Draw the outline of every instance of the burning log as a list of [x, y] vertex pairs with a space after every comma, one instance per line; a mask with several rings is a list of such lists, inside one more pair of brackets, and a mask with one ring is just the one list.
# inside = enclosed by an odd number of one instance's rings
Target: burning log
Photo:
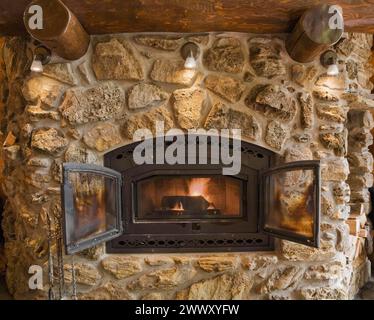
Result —
[[206, 211], [209, 207], [210, 203], [202, 196], [164, 196], [161, 203], [162, 207], [168, 210], [176, 210], [176, 208], [181, 208], [181, 212], [182, 211], [184, 210], [198, 213], [201, 212]]

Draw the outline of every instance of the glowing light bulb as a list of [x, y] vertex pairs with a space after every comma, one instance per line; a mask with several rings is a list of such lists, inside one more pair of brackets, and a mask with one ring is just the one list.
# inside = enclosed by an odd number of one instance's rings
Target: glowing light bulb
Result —
[[329, 64], [327, 71], [327, 75], [332, 76], [337, 76], [339, 74], [339, 70], [337, 65], [335, 64], [331, 64], [330, 66]]
[[191, 50], [190, 56], [187, 57], [185, 61], [184, 67], [187, 69], [195, 69], [197, 66], [197, 62], [193, 55], [193, 54]]
[[43, 66], [40, 60], [34, 59], [32, 63], [30, 68], [31, 70], [31, 71], [40, 73], [43, 72]]

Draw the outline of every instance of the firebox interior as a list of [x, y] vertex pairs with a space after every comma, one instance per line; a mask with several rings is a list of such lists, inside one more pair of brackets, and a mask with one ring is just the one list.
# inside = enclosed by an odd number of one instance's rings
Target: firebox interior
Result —
[[137, 209], [135, 212], [135, 221], [159, 220], [166, 221], [174, 220], [207, 219], [227, 218], [229, 219], [242, 217], [243, 213], [242, 197], [243, 189], [243, 185], [242, 180], [228, 176], [196, 176], [188, 175], [186, 176], [155, 176], [141, 180], [137, 185]]

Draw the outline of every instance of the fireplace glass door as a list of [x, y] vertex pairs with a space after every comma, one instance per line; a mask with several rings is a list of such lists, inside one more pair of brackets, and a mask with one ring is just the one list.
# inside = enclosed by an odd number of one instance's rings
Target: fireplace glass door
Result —
[[243, 180], [229, 176], [217, 175], [208, 176], [186, 175], [182, 176], [162, 175], [147, 177], [137, 182], [135, 220], [139, 222], [144, 221], [170, 222], [172, 221], [195, 220], [224, 219], [241, 218], [243, 213], [242, 203], [243, 193]]
[[320, 176], [319, 161], [300, 161], [273, 168], [263, 173], [262, 202], [263, 207], [262, 222], [263, 231], [278, 237], [313, 246], [318, 247], [319, 227], [320, 197]]
[[97, 166], [80, 164], [67, 163], [63, 165], [64, 175], [63, 204], [65, 213], [64, 218], [66, 252], [70, 254], [78, 252], [102, 242], [112, 239], [122, 233], [122, 224], [120, 219], [121, 205], [120, 201], [121, 175], [113, 170]]

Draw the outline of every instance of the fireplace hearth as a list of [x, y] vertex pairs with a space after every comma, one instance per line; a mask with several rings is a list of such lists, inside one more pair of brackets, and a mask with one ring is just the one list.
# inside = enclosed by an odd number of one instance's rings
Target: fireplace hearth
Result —
[[[211, 164], [210, 154], [211, 140], [205, 139], [208, 143], [208, 164], [184, 164], [170, 165], [166, 164], [136, 165], [132, 155], [138, 143], [134, 143], [107, 153], [104, 158], [105, 167], [77, 164], [64, 164], [64, 191], [63, 198], [65, 213], [65, 234], [68, 253], [73, 253], [107, 240], [107, 253], [165, 252], [244, 251], [273, 250], [273, 237], [278, 237], [313, 246], [318, 247], [319, 221], [320, 176], [319, 161], [301, 161], [275, 167], [276, 157], [275, 152], [241, 141], [241, 169], [239, 174], [232, 176], [222, 174], [223, 163]], [[200, 141], [197, 137], [197, 149]], [[231, 149], [233, 140], [229, 140]]]

